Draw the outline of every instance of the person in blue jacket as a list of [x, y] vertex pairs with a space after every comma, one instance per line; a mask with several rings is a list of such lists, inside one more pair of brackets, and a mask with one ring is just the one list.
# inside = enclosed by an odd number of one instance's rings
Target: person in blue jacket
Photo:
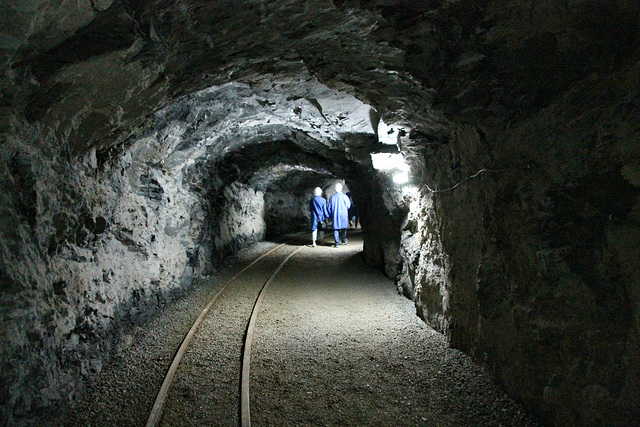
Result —
[[347, 243], [346, 232], [349, 225], [348, 218], [348, 211], [351, 203], [348, 197], [342, 193], [343, 184], [337, 183], [335, 186], [336, 193], [329, 198], [329, 215], [332, 219], [334, 232], [335, 247], [339, 247], [340, 243], [345, 244]]
[[[327, 208], [327, 202], [325, 198], [321, 197], [322, 189], [318, 187], [316, 187], [314, 192], [315, 196], [310, 200], [309, 205], [311, 216], [312, 244], [313, 247], [315, 247], [318, 233], [318, 229], [319, 223], [325, 221], [329, 216]], [[321, 225], [321, 233], [325, 230]], [[323, 233], [321, 239], [323, 238]]]

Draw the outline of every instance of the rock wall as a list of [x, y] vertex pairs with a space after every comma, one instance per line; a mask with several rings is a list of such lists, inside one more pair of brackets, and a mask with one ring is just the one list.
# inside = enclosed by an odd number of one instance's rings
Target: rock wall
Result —
[[466, 126], [452, 127], [452, 131], [424, 142], [414, 167], [422, 170], [422, 182], [403, 227], [401, 273], [398, 278], [399, 290], [415, 299], [418, 313], [435, 328], [447, 334], [452, 345], [467, 352], [494, 374], [507, 390], [545, 420], [556, 425], [631, 425], [640, 413], [640, 401], [636, 391], [640, 386], [639, 331], [639, 212], [637, 124], [640, 116], [638, 92], [630, 93], [624, 88], [635, 87], [638, 73], [635, 66], [600, 83], [579, 85], [547, 109], [501, 134]]
[[402, 261], [397, 279], [398, 290], [407, 297], [415, 300], [418, 315], [424, 319], [433, 327], [450, 337], [450, 315], [449, 311], [450, 285], [448, 270], [450, 263], [446, 254], [443, 249], [438, 218], [435, 212], [433, 196], [429, 193], [417, 192], [413, 196], [407, 220], [402, 229], [400, 252]]
[[[478, 319], [478, 297], [476, 293], [477, 268], [480, 263], [485, 232], [485, 217], [492, 204], [492, 175], [499, 172], [487, 167], [488, 158], [483, 152], [483, 145], [477, 132], [471, 126], [460, 126], [420, 144], [424, 149], [415, 161], [414, 167], [421, 176], [417, 181], [424, 184], [412, 189], [408, 216], [402, 228], [402, 242], [400, 250], [402, 262], [398, 283], [399, 290], [415, 300], [418, 313], [437, 329], [448, 335], [453, 346], [469, 352], [476, 339], [476, 326]], [[413, 135], [417, 140], [423, 136]]]
[[131, 323], [140, 321], [189, 288], [194, 275], [208, 273], [218, 259], [240, 246], [262, 238], [265, 232], [262, 193], [237, 182], [225, 187], [215, 199], [221, 203], [218, 210], [212, 209], [212, 200], [195, 185], [187, 162], [167, 170], [160, 159], [167, 148], [154, 135], [139, 139], [109, 158], [98, 157], [94, 149], [79, 161], [67, 159], [54, 137], [24, 123], [20, 134], [11, 136], [0, 147], [0, 183], [5, 190], [0, 196], [0, 264], [2, 333], [0, 394], [4, 402], [0, 416], [3, 425], [21, 422], [52, 405], [71, 400], [80, 393], [86, 376], [100, 371], [114, 343], [121, 338]]
[[[498, 181], [495, 204], [487, 228], [490, 238], [486, 240], [484, 259], [479, 271], [478, 293], [493, 303], [480, 304], [479, 349], [490, 361], [490, 366], [527, 400], [539, 407], [543, 416], [560, 424], [590, 424], [627, 425], [640, 414], [640, 399], [635, 391], [640, 385], [638, 347], [639, 331], [638, 266], [638, 182], [632, 178], [637, 173], [639, 102], [638, 92], [629, 92], [628, 88], [637, 86], [638, 65], [597, 82], [584, 82], [576, 86], [554, 104], [508, 133], [504, 152], [496, 153], [500, 162], [514, 168]], [[505, 333], [518, 338], [507, 341]]]
[[356, 197], [364, 241], [363, 250], [363, 255], [365, 262], [382, 270], [387, 277], [395, 278], [399, 272], [400, 264], [400, 253], [399, 255], [401, 229], [408, 210], [408, 199], [404, 198], [397, 185], [393, 184], [389, 175], [377, 172], [371, 172], [350, 184]]
[[639, 7], [637, 2], [546, 1], [506, 3], [492, 0], [479, 2], [403, 2], [392, 5], [381, 2], [357, 2], [358, 7], [381, 10], [385, 19], [379, 37], [406, 48], [405, 66], [420, 82], [438, 89], [432, 106], [445, 114], [448, 123], [422, 125], [399, 145], [412, 156], [413, 171], [419, 171], [418, 189], [403, 230], [399, 289], [416, 300], [417, 313], [448, 336], [452, 345], [469, 353], [546, 423], [561, 425], [633, 425], [640, 416], [638, 352], [639, 333], [638, 214], [638, 76]]
[[214, 252], [214, 256], [218, 261], [247, 245], [263, 239], [266, 233], [264, 193], [256, 190], [244, 184], [236, 182], [223, 188], [221, 198], [216, 201], [215, 215], [211, 218]]
[[308, 205], [309, 201], [313, 196], [313, 190], [308, 190], [302, 194], [296, 194], [289, 192], [272, 190], [265, 194], [265, 220], [267, 224], [267, 231], [269, 236], [275, 236], [285, 233], [304, 231], [309, 230], [310, 215]]

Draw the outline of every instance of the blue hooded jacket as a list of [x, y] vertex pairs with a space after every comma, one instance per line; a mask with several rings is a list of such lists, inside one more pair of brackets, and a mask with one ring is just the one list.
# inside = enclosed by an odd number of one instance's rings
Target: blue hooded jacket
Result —
[[332, 218], [333, 224], [333, 229], [345, 229], [349, 227], [348, 218], [348, 210], [351, 205], [349, 198], [345, 194], [341, 193], [336, 193], [332, 195], [329, 201], [329, 213]]
[[320, 196], [314, 196], [309, 203], [309, 208], [311, 213], [311, 217], [312, 231], [317, 229], [317, 223], [326, 219], [330, 216], [327, 209], [327, 203], [326, 199]]

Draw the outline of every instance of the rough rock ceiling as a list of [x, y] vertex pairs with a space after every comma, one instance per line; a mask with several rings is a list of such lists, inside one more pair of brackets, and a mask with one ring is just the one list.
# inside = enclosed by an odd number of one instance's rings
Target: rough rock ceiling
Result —
[[[13, 69], [5, 70], [5, 93], [24, 106], [26, 118], [53, 127], [74, 153], [84, 153], [94, 146], [101, 149], [121, 143], [136, 130], [149, 126], [148, 115], [168, 107], [186, 94], [196, 102], [208, 104], [194, 107], [192, 118], [205, 123], [196, 123], [193, 132], [207, 132], [206, 124], [226, 113], [228, 119], [255, 125], [263, 121], [298, 128], [303, 121], [312, 137], [324, 141], [338, 133], [358, 132], [369, 126], [365, 121], [368, 111], [353, 95], [374, 106], [383, 116], [393, 110], [391, 122], [409, 119], [418, 114], [431, 119], [428, 102], [432, 94], [403, 72], [404, 53], [385, 42], [379, 42], [371, 35], [381, 27], [373, 14], [363, 11], [336, 9], [331, 3], [275, 2], [139, 2], [118, 1], [97, 3], [70, 14], [66, 2], [12, 6], [22, 24], [12, 28], [13, 34], [4, 39], [6, 47], [4, 60], [14, 63]], [[22, 85], [14, 86], [18, 76], [29, 72], [33, 77]], [[335, 89], [328, 89], [321, 80], [326, 80]], [[248, 117], [260, 110], [252, 120]], [[76, 33], [65, 39], [73, 29]]]
[[[265, 142], [288, 141], [308, 155], [308, 161], [323, 170], [332, 169], [332, 162], [343, 163], [334, 173], [343, 173], [345, 161], [370, 166], [369, 153], [381, 148], [376, 139], [378, 128], [389, 126], [406, 136], [413, 127], [435, 126], [437, 120], [429, 105], [433, 94], [404, 71], [405, 53], [377, 36], [381, 31], [380, 16], [372, 11], [336, 8], [331, 2], [256, 1], [236, 2], [114, 1], [78, 5], [76, 10], [65, 2], [37, 3], [7, 6], [16, 18], [5, 39], [5, 77], [3, 91], [14, 107], [9, 115], [23, 109], [24, 115], [4, 119], [17, 127], [24, 116], [28, 122], [49, 129], [56, 148], [72, 156], [86, 156], [97, 165], [119, 156], [123, 148], [143, 139], [147, 147], [137, 150], [140, 157], [132, 160], [171, 169], [186, 167], [191, 171], [203, 171], [242, 148], [244, 160], [235, 155], [234, 164], [241, 170], [250, 169], [252, 151], [246, 148]], [[306, 163], [302, 158], [276, 158], [271, 163]]]
[[288, 164], [301, 166], [312, 165], [322, 170], [330, 169], [332, 165], [348, 161], [370, 166], [370, 152], [378, 146], [371, 120], [376, 112], [352, 96], [328, 88], [302, 72], [297, 78], [283, 79], [270, 75], [249, 83], [235, 83], [207, 89], [186, 97], [154, 115], [155, 121], [149, 140], [153, 140], [153, 146], [163, 148], [157, 151], [162, 157], [158, 160], [164, 168], [190, 167], [194, 170], [223, 166], [230, 172], [225, 175], [229, 180], [241, 179], [246, 182], [248, 176], [271, 165]]
[[[484, 122], [481, 129], [492, 138], [500, 138], [503, 129], [543, 108], [570, 85], [590, 74], [610, 70], [625, 56], [625, 43], [632, 43], [636, 34], [637, 8], [632, 1], [620, 1], [613, 5], [595, 5], [590, 2], [482, 2], [373, 0], [369, 1], [157, 1], [107, 0], [75, 3], [60, 0], [43, 2], [31, 1], [4, 4], [2, 12], [13, 18], [5, 23], [0, 41], [2, 112], [1, 130], [24, 126], [23, 120], [50, 130], [56, 147], [75, 155], [89, 153], [94, 147], [100, 152], [136, 140], [163, 121], [159, 114], [180, 114], [189, 98], [195, 107], [183, 120], [195, 119], [202, 122], [190, 124], [195, 144], [221, 147], [235, 137], [233, 127], [218, 136], [219, 142], [213, 145], [201, 134], [212, 134], [235, 119], [250, 127], [248, 138], [281, 139], [285, 128], [300, 130], [328, 147], [341, 139], [352, 152], [367, 151], [361, 140], [344, 138], [345, 133], [360, 132], [369, 125], [356, 123], [348, 115], [363, 116], [360, 103], [371, 106], [386, 123], [417, 132], [400, 145], [406, 152], [448, 127], [442, 112], [450, 119]], [[198, 153], [195, 146], [169, 159]], [[223, 121], [210, 130], [206, 125], [218, 118]]]

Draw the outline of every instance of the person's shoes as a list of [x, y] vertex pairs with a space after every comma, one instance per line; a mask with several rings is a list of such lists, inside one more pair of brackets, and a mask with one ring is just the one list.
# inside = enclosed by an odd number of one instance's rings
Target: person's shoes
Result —
[[316, 247], [316, 242], [313, 242], [311, 246], [314, 247]]
[[338, 248], [339, 246], [339, 244], [335, 244], [334, 247], [334, 248]]
[[344, 245], [346, 245], [348, 240], [346, 239], [341, 243]]

